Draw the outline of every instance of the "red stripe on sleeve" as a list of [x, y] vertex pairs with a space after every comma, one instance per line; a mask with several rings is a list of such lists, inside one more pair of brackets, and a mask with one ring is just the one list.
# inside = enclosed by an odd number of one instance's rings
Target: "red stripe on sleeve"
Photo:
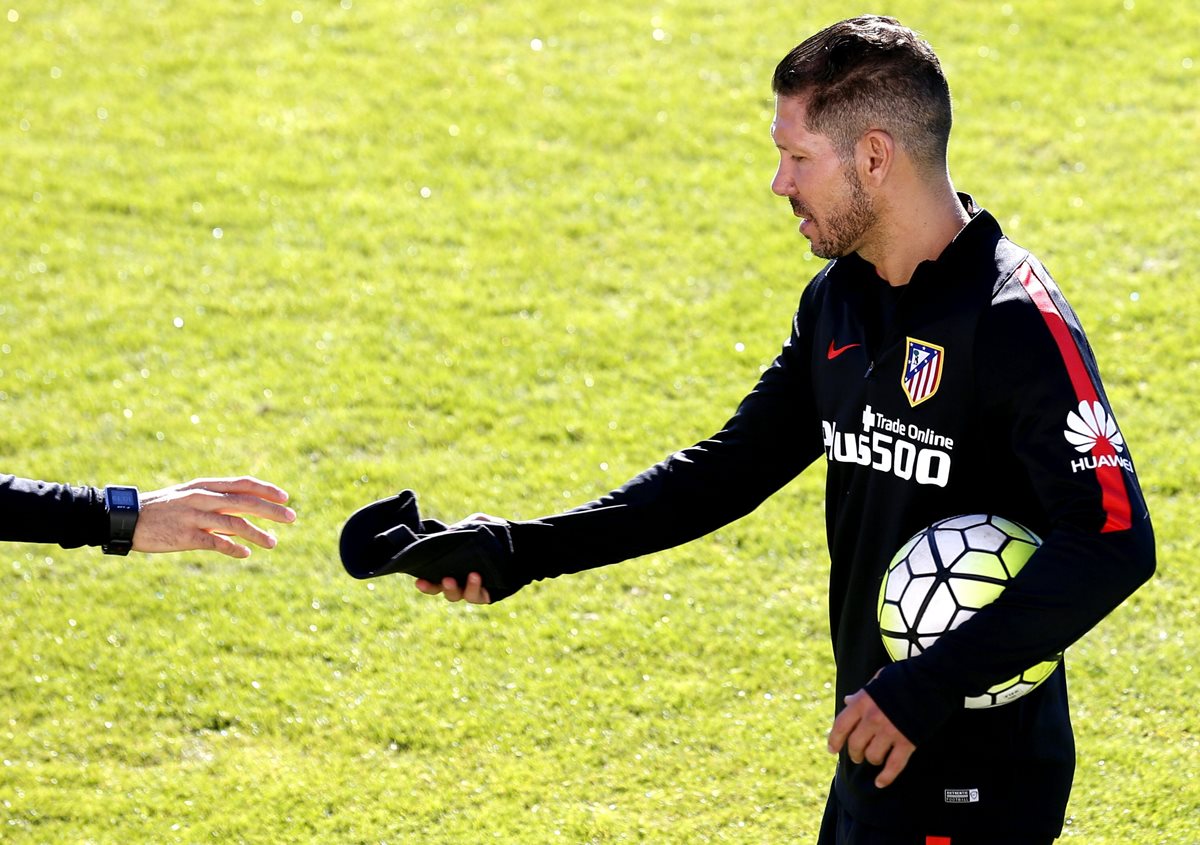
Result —
[[931, 836], [927, 836], [926, 839], [925, 845], [951, 845], [951, 837]]
[[[1099, 396], [1068, 325], [1053, 300], [1044, 282], [1038, 277], [1029, 263], [1025, 263], [1017, 271], [1018, 279], [1038, 309], [1058, 347], [1078, 401], [1091, 403], [1099, 401]], [[1102, 533], [1129, 529], [1132, 524], [1132, 509], [1121, 468], [1110, 464], [1096, 466], [1095, 474], [1102, 490], [1102, 506], [1107, 514]], [[1098, 441], [1091, 454], [1098, 456], [1115, 453], [1113, 447], [1105, 441]]]

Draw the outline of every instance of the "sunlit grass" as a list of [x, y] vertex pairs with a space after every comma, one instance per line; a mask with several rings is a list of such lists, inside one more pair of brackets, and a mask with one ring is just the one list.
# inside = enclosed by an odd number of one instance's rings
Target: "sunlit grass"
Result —
[[[200, 474], [253, 472], [289, 489], [302, 521], [280, 530], [280, 548], [242, 563], [195, 556], [119, 559], [49, 547], [6, 546], [0, 595], [0, 838], [14, 842], [811, 842], [833, 766], [822, 746], [832, 706], [820, 470], [806, 474], [749, 518], [684, 549], [530, 588], [495, 609], [452, 607], [420, 597], [403, 579], [351, 582], [335, 556], [338, 527], [358, 505], [412, 486], [430, 513], [450, 520], [477, 510], [529, 518], [585, 501], [719, 427], [779, 348], [803, 285], [816, 269], [781, 201], [771, 196], [770, 69], [800, 37], [860, 7], [579, 4], [49, 2], [0, 9], [0, 225], [0, 452], [5, 472], [71, 482], [162, 485]], [[912, 0], [881, 8], [923, 31], [943, 58], [956, 96], [955, 179], [1049, 264], [1084, 320], [1157, 520], [1161, 574], [1070, 652], [1080, 757], [1068, 837], [1096, 845], [1200, 841], [1195, 556], [1197, 297], [1186, 263], [1200, 245], [1193, 186], [1199, 15], [1185, 4], [937, 4]]]

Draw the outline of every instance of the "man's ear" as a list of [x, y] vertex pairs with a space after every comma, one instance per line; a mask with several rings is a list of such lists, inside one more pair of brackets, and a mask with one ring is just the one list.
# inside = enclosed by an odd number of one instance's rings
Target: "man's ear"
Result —
[[859, 140], [856, 146], [856, 165], [860, 179], [864, 184], [879, 187], [885, 180], [895, 164], [896, 148], [894, 139], [888, 131], [873, 129], [864, 134]]

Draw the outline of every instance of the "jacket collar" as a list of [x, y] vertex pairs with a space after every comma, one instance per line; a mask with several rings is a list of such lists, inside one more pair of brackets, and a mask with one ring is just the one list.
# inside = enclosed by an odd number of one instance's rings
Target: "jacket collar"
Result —
[[[969, 221], [935, 260], [925, 260], [916, 266], [908, 286], [923, 286], [977, 275], [982, 262], [992, 264], [996, 245], [1004, 236], [998, 223], [991, 214], [976, 204], [971, 195], [960, 192], [958, 196], [970, 217]], [[837, 260], [837, 264], [845, 264], [840, 269], [857, 277], [866, 274], [868, 278], [879, 278], [873, 266], [855, 253]]]

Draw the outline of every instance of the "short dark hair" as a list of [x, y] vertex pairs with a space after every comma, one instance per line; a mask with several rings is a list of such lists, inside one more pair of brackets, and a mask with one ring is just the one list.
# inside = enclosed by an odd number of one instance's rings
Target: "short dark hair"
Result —
[[863, 16], [842, 21], [818, 32], [794, 48], [777, 66], [771, 83], [775, 94], [782, 97], [806, 97], [808, 130], [829, 136], [842, 159], [849, 159], [859, 138], [872, 128], [888, 131], [920, 167], [928, 171], [944, 169], [952, 120], [949, 88], [938, 59], [929, 44], [893, 17]]

